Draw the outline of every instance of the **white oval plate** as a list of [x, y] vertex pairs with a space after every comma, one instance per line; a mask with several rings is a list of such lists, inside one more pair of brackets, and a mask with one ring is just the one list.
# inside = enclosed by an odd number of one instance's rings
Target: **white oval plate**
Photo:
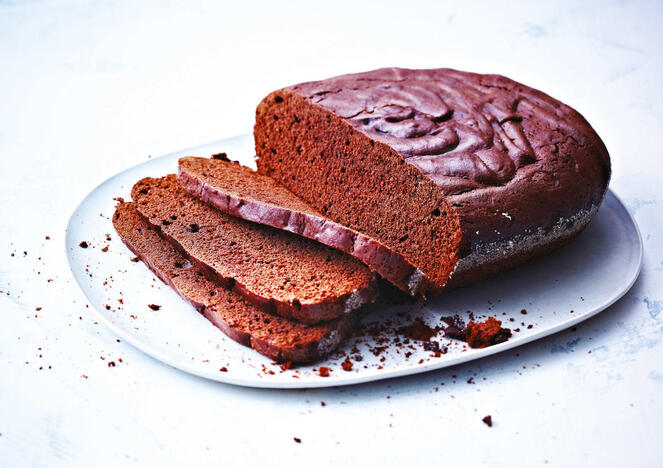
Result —
[[[228, 338], [161, 282], [141, 263], [130, 262], [133, 255], [114, 232], [110, 219], [116, 204], [114, 197], [129, 198], [130, 188], [139, 178], [176, 172], [178, 158], [187, 155], [209, 156], [222, 151], [246, 165], [254, 166], [252, 136], [244, 135], [169, 154], [138, 165], [112, 177], [100, 185], [83, 200], [70, 218], [66, 240], [67, 255], [74, 277], [105, 324], [121, 337], [149, 355], [186, 372], [222, 382], [255, 387], [292, 388], [348, 385], [430, 371], [497, 353], [549, 335], [578, 323], [607, 308], [627, 292], [639, 274], [642, 257], [642, 243], [636, 224], [617, 197], [609, 191], [596, 217], [582, 234], [566, 246], [541, 259], [495, 278], [443, 295], [418, 308], [412, 305], [369, 307], [362, 317], [366, 329], [382, 324], [380, 336], [353, 337], [335, 356], [317, 365], [284, 370], [277, 364]], [[439, 325], [441, 316], [459, 314], [467, 320], [469, 310], [478, 318], [494, 316], [515, 332], [507, 342], [483, 349], [470, 349], [463, 343], [439, 336], [434, 338], [449, 351], [437, 357], [416, 342], [406, 343], [393, 331], [419, 317], [432, 326]], [[347, 354], [352, 357], [353, 369], [345, 372], [341, 366]], [[329, 377], [318, 376], [320, 364], [331, 369]], [[152, 311], [147, 304], [160, 304], [159, 311]], [[80, 248], [80, 241], [87, 241], [89, 248]]]

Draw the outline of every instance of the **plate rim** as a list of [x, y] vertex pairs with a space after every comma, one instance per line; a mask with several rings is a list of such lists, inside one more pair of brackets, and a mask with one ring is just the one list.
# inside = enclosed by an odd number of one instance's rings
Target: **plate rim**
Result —
[[185, 373], [217, 382], [246, 387], [290, 390], [308, 388], [323, 388], [356, 385], [425, 373], [461, 364], [473, 360], [482, 359], [557, 333], [592, 317], [605, 310], [624, 297], [637, 281], [642, 268], [644, 250], [641, 232], [635, 219], [620, 198], [608, 187], [600, 206], [610, 197], [617, 203], [619, 209], [624, 213], [634, 231], [637, 242], [637, 263], [629, 279], [620, 290], [589, 312], [565, 320], [555, 325], [524, 336], [482, 349], [471, 349], [450, 359], [401, 369], [392, 369], [355, 377], [350, 380], [327, 380], [321, 377], [321, 380], [283, 382], [285, 381], [253, 380], [233, 377], [232, 373], [216, 373], [185, 366], [180, 360], [158, 350], [136, 338], [114, 323], [93, 305], [90, 297], [75, 273], [69, 249], [74, 218], [90, 195], [106, 184], [128, 172], [153, 163], [159, 159], [163, 159], [212, 145], [250, 137], [250, 134], [242, 134], [168, 153], [130, 167], [115, 174], [98, 184], [80, 200], [68, 218], [64, 243], [65, 253], [70, 272], [78, 288], [83, 294], [100, 321], [114, 333], [149, 357]]

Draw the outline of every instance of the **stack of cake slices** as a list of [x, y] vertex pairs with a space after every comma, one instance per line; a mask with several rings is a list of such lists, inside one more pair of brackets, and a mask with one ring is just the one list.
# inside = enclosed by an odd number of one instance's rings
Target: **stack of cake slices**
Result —
[[581, 232], [598, 210], [611, 174], [609, 154], [600, 138], [580, 114], [552, 97], [502, 76], [473, 74], [449, 69], [415, 70], [391, 68], [304, 83], [272, 92], [257, 106], [254, 132], [258, 172], [230, 161], [224, 153], [211, 158], [185, 157], [179, 161], [178, 174], [140, 180], [132, 189], [132, 201], [118, 206], [112, 222], [123, 240], [154, 272], [230, 337], [277, 361], [306, 362], [324, 358], [350, 334], [360, 306], [376, 300], [381, 281], [412, 297], [425, 297], [483, 279], [553, 250]]
[[[376, 242], [340, 225], [330, 222], [274, 181], [234, 162], [222, 154], [209, 158], [190, 157], [179, 159], [179, 174], [139, 180], [132, 188], [132, 201], [119, 203], [113, 217], [114, 227], [128, 247], [160, 278], [232, 339], [280, 362], [304, 363], [324, 358], [350, 335], [356, 322], [355, 313], [362, 305], [375, 301], [380, 284], [377, 273], [358, 259], [376, 250], [388, 260], [380, 271], [386, 276], [399, 274], [400, 262], [389, 262], [395, 254]], [[328, 241], [316, 242], [326, 236]], [[343, 252], [357, 253], [354, 257]]]

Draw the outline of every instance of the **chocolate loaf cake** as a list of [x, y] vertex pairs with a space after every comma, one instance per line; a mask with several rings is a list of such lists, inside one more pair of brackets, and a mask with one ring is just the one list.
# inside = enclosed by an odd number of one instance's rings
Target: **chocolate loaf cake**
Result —
[[161, 178], [144, 178], [133, 187], [132, 194], [137, 210], [169, 240], [178, 246], [198, 264], [208, 267], [215, 272], [220, 280], [269, 312], [307, 323], [315, 323], [339, 317], [376, 298], [376, 275], [354, 258], [318, 243], [277, 229], [248, 222], [223, 213], [206, 204], [180, 187], [174, 174]]
[[359, 259], [372, 269], [403, 291], [413, 294], [422, 293], [429, 285], [424, 281], [418, 281], [420, 274], [402, 255], [390, 249], [376, 240], [330, 220], [272, 179], [227, 159], [213, 159], [189, 157], [179, 159], [178, 178], [181, 186], [193, 195], [225, 213], [254, 222], [282, 229], [314, 240], [347, 253]]
[[422, 272], [420, 277], [433, 283], [438, 288], [460, 286], [514, 266], [557, 247], [580, 232], [598, 210], [610, 178], [610, 160], [604, 144], [583, 117], [573, 109], [543, 93], [502, 76], [474, 74], [447, 69], [417, 70], [390, 68], [295, 85], [269, 94], [258, 106], [254, 131], [258, 172], [273, 178], [329, 219], [376, 240], [403, 257]]
[[227, 289], [217, 282], [210, 279], [204, 271], [158, 234], [156, 229], [147, 222], [137, 211], [134, 203], [121, 203], [117, 207], [113, 217], [113, 225], [125, 244], [165, 283], [170, 286], [230, 338], [276, 361], [290, 361], [294, 363], [304, 363], [324, 358], [350, 335], [355, 317], [352, 313], [336, 320], [310, 326], [267, 313], [262, 310], [236, 292]]

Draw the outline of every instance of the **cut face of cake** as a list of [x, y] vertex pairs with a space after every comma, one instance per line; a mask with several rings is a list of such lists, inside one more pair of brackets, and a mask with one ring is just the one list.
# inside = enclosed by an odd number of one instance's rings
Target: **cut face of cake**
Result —
[[270, 93], [258, 106], [254, 131], [259, 172], [272, 178], [329, 219], [376, 240], [400, 255], [422, 273], [420, 280], [432, 284], [431, 292], [472, 282], [521, 263], [561, 245], [585, 228], [602, 201], [610, 176], [610, 158], [601, 140], [583, 117], [573, 109], [543, 93], [502, 76], [476, 74], [447, 69], [417, 70], [389, 68], [299, 84]]

